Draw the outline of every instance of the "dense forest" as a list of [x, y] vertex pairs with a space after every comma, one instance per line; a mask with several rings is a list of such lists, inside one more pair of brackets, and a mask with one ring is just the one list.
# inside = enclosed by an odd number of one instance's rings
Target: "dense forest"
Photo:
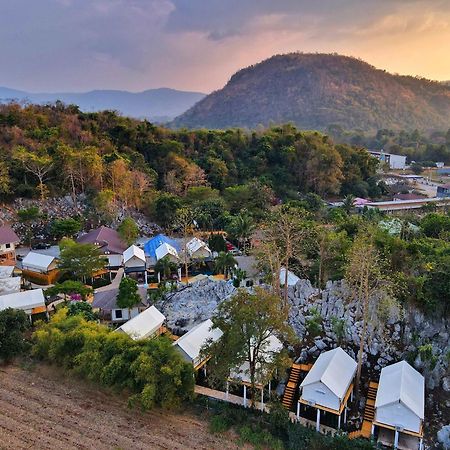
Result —
[[290, 125], [275, 127], [259, 132], [245, 132], [237, 128], [224, 131], [186, 130], [175, 131], [156, 126], [148, 122], [122, 117], [113, 112], [83, 113], [75, 106], [58, 104], [45, 106], [9, 104], [0, 106], [0, 193], [4, 198], [41, 196], [85, 193], [102, 203], [108, 200], [121, 200], [124, 204], [140, 208], [153, 202], [160, 196], [182, 198], [192, 194], [192, 188], [205, 188], [214, 197], [222, 196], [232, 209], [239, 209], [259, 202], [263, 210], [266, 204], [273, 204], [282, 199], [300, 199], [302, 194], [313, 192], [323, 197], [348, 194], [367, 195], [376, 198], [382, 194], [383, 189], [376, 177], [377, 162], [363, 148], [344, 144], [336, 145], [326, 136], [317, 132], [303, 132]]
[[349, 130], [376, 130], [386, 128], [397, 130], [433, 130], [447, 129], [450, 121], [450, 87], [444, 84], [410, 76], [394, 75], [374, 67], [360, 60], [335, 54], [311, 54], [294, 53], [274, 56], [260, 63], [238, 71], [223, 88], [207, 96], [174, 121], [173, 126], [218, 128], [237, 127], [253, 127], [290, 122], [303, 129], [324, 129], [333, 123]]

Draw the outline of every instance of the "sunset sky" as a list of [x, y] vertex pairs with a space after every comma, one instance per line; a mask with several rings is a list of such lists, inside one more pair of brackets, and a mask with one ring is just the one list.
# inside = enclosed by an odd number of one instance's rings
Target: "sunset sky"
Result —
[[30, 91], [81, 91], [93, 89], [124, 89], [136, 91], [163, 86], [207, 92], [222, 87], [236, 70], [258, 62], [274, 54], [297, 51], [310, 52], [335, 52], [359, 57], [378, 67], [402, 74], [419, 75], [438, 80], [450, 80], [450, 0], [0, 0], [0, 85]]

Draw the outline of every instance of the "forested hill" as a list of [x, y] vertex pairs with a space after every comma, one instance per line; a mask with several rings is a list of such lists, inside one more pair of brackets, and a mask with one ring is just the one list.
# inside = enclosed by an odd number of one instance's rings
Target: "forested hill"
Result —
[[158, 123], [166, 122], [173, 119], [184, 112], [198, 101], [205, 97], [205, 93], [182, 91], [166, 88], [151, 89], [141, 92], [131, 92], [120, 90], [96, 90], [88, 92], [78, 93], [33, 93], [0, 87], [0, 102], [4, 103], [13, 100], [42, 104], [55, 102], [59, 100], [67, 104], [76, 104], [82, 111], [89, 112], [108, 110], [115, 110], [125, 115], [137, 118], [146, 118]]
[[265, 125], [292, 122], [302, 129], [323, 129], [332, 124], [339, 125], [346, 129], [374, 130], [384, 128], [413, 130], [447, 129], [450, 122], [450, 85], [409, 76], [394, 75], [374, 67], [358, 59], [332, 54], [294, 54], [278, 55], [235, 73], [224, 88], [209, 95], [175, 120], [173, 126], [216, 128], [241, 127], [253, 128], [261, 124]]

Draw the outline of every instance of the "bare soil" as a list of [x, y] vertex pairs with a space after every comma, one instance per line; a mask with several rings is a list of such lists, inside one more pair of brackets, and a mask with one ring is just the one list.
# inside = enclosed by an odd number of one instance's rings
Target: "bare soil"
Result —
[[158, 410], [145, 413], [138, 410], [128, 408], [125, 398], [84, 381], [64, 375], [56, 368], [38, 365], [29, 370], [16, 366], [0, 367], [0, 449], [96, 449], [219, 449], [223, 450], [240, 448], [236, 442], [236, 437], [230, 433], [218, 436], [209, 433], [207, 422], [189, 412], [177, 413]]

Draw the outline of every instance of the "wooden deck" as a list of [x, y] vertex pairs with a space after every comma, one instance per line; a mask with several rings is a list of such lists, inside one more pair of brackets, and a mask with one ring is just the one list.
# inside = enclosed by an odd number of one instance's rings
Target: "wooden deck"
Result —
[[299, 364], [293, 363], [291, 367], [290, 372], [289, 379], [286, 385], [284, 393], [282, 403], [285, 408], [289, 410], [292, 408], [296, 393], [297, 393], [301, 372], [308, 372], [311, 368], [313, 364]]

